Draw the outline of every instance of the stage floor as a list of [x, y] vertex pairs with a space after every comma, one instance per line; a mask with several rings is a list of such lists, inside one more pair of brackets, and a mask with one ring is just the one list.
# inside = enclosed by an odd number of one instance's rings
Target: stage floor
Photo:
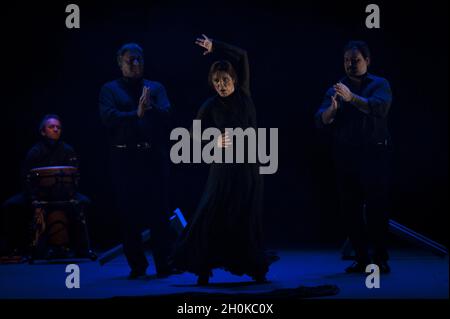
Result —
[[341, 260], [339, 251], [327, 249], [305, 249], [303, 250], [279, 250], [278, 255], [282, 258], [272, 266], [268, 275], [269, 283], [263, 284], [255, 284], [247, 276], [237, 277], [221, 270], [215, 270], [209, 287], [196, 287], [196, 276], [187, 273], [158, 280], [154, 275], [154, 270], [151, 257], [149, 257], [150, 266], [148, 270], [149, 278], [142, 280], [127, 280], [128, 268], [123, 255], [101, 267], [97, 262], [82, 260], [75, 261], [80, 267], [80, 288], [68, 289], [65, 284], [68, 273], [64, 272], [67, 264], [39, 262], [33, 265], [23, 264], [0, 265], [0, 299], [67, 299], [80, 298], [84, 299], [120, 297], [165, 295], [185, 293], [258, 294], [275, 290], [302, 286], [335, 285], [339, 287], [339, 294], [320, 298], [345, 299], [449, 299], [449, 287], [448, 276], [449, 272], [448, 257], [442, 258], [423, 250], [413, 249], [399, 249], [390, 251], [392, 272], [381, 276], [380, 289], [368, 289], [365, 284], [365, 275], [345, 274], [342, 270], [352, 262]]

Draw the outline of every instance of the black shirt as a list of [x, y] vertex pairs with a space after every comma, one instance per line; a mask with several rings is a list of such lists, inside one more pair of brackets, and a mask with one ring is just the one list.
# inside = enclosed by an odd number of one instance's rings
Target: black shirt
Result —
[[[389, 82], [385, 79], [368, 73], [362, 80], [360, 88], [354, 86], [348, 77], [343, 78], [340, 82], [344, 84], [354, 93], [362, 97], [367, 98], [368, 102], [369, 113], [367, 114], [354, 105], [350, 103], [338, 98], [338, 108], [334, 120], [331, 124], [333, 131], [335, 143], [340, 145], [357, 146], [382, 143], [389, 143], [390, 137], [387, 122], [387, 118], [392, 100], [392, 94]], [[330, 88], [327, 92], [320, 107], [315, 116], [317, 127], [323, 127], [322, 114], [331, 104], [331, 98], [335, 93], [334, 88]]]
[[73, 166], [78, 167], [78, 158], [73, 148], [69, 145], [60, 140], [56, 142], [47, 138], [43, 138], [34, 145], [28, 152], [22, 167], [22, 181], [26, 182], [26, 177], [31, 169], [40, 167], [57, 166]]
[[[137, 143], [148, 142], [152, 144], [161, 143], [168, 139], [166, 135], [168, 128], [168, 117], [170, 108], [170, 104], [164, 86], [160, 83], [143, 79], [139, 80], [135, 80], [126, 78], [122, 78], [106, 83], [101, 89], [99, 100], [100, 115], [103, 123], [109, 130], [110, 143], [114, 145], [121, 144], [133, 145]], [[145, 112], [144, 118], [137, 117], [137, 109], [139, 101], [144, 85], [150, 87], [150, 101], [152, 109]]]

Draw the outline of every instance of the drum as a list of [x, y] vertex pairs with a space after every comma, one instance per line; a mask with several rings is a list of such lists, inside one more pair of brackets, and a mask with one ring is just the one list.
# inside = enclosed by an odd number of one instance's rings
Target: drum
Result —
[[69, 226], [68, 217], [65, 211], [61, 210], [53, 210], [48, 213], [46, 222], [47, 234], [48, 240], [47, 238], [47, 243], [54, 246], [69, 246], [69, 232], [68, 228]]
[[45, 167], [35, 168], [31, 170], [28, 176], [28, 185], [34, 200], [45, 201], [66, 201], [74, 198], [78, 186], [79, 178], [78, 168], [71, 166], [54, 166], [50, 167]]

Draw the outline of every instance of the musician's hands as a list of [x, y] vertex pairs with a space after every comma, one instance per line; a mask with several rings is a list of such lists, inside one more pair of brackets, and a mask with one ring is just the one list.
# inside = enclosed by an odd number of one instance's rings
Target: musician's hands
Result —
[[340, 82], [336, 84], [332, 87], [335, 89], [337, 95], [339, 95], [345, 102], [349, 102], [352, 100], [353, 96], [353, 94], [347, 86]]
[[217, 140], [217, 146], [220, 148], [227, 148], [231, 146], [232, 144], [231, 140], [230, 140], [228, 132], [226, 132], [220, 135], [219, 136]]
[[195, 44], [196, 44], [206, 49], [207, 50], [203, 52], [203, 55], [206, 55], [212, 52], [213, 45], [212, 41], [213, 40], [209, 38], [204, 34], [202, 34], [203, 38], [197, 38], [195, 42]]
[[145, 115], [145, 111], [146, 111], [151, 109], [150, 102], [150, 91], [149, 87], [145, 86], [144, 86], [141, 97], [140, 96], [137, 112], [138, 117], [141, 118]]

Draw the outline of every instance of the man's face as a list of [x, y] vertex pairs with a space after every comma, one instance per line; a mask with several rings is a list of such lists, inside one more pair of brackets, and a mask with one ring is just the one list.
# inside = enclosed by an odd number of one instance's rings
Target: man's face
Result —
[[59, 139], [61, 135], [61, 125], [60, 121], [56, 119], [51, 118], [49, 119], [48, 119], [42, 131], [41, 132], [42, 135], [50, 139], [55, 141], [59, 140]]
[[370, 62], [369, 58], [365, 59], [362, 55], [360, 51], [355, 49], [345, 51], [344, 58], [344, 66], [346, 74], [350, 77], [356, 77], [361, 76], [367, 73], [367, 70]]
[[129, 78], [137, 79], [143, 77], [144, 63], [143, 56], [139, 52], [127, 51], [121, 58], [120, 62], [120, 66], [123, 76]]
[[212, 77], [212, 81], [215, 89], [218, 94], [222, 97], [226, 97], [230, 95], [234, 92], [235, 88], [235, 84], [234, 81], [230, 75], [226, 72], [220, 72], [220, 71], [215, 73]]

